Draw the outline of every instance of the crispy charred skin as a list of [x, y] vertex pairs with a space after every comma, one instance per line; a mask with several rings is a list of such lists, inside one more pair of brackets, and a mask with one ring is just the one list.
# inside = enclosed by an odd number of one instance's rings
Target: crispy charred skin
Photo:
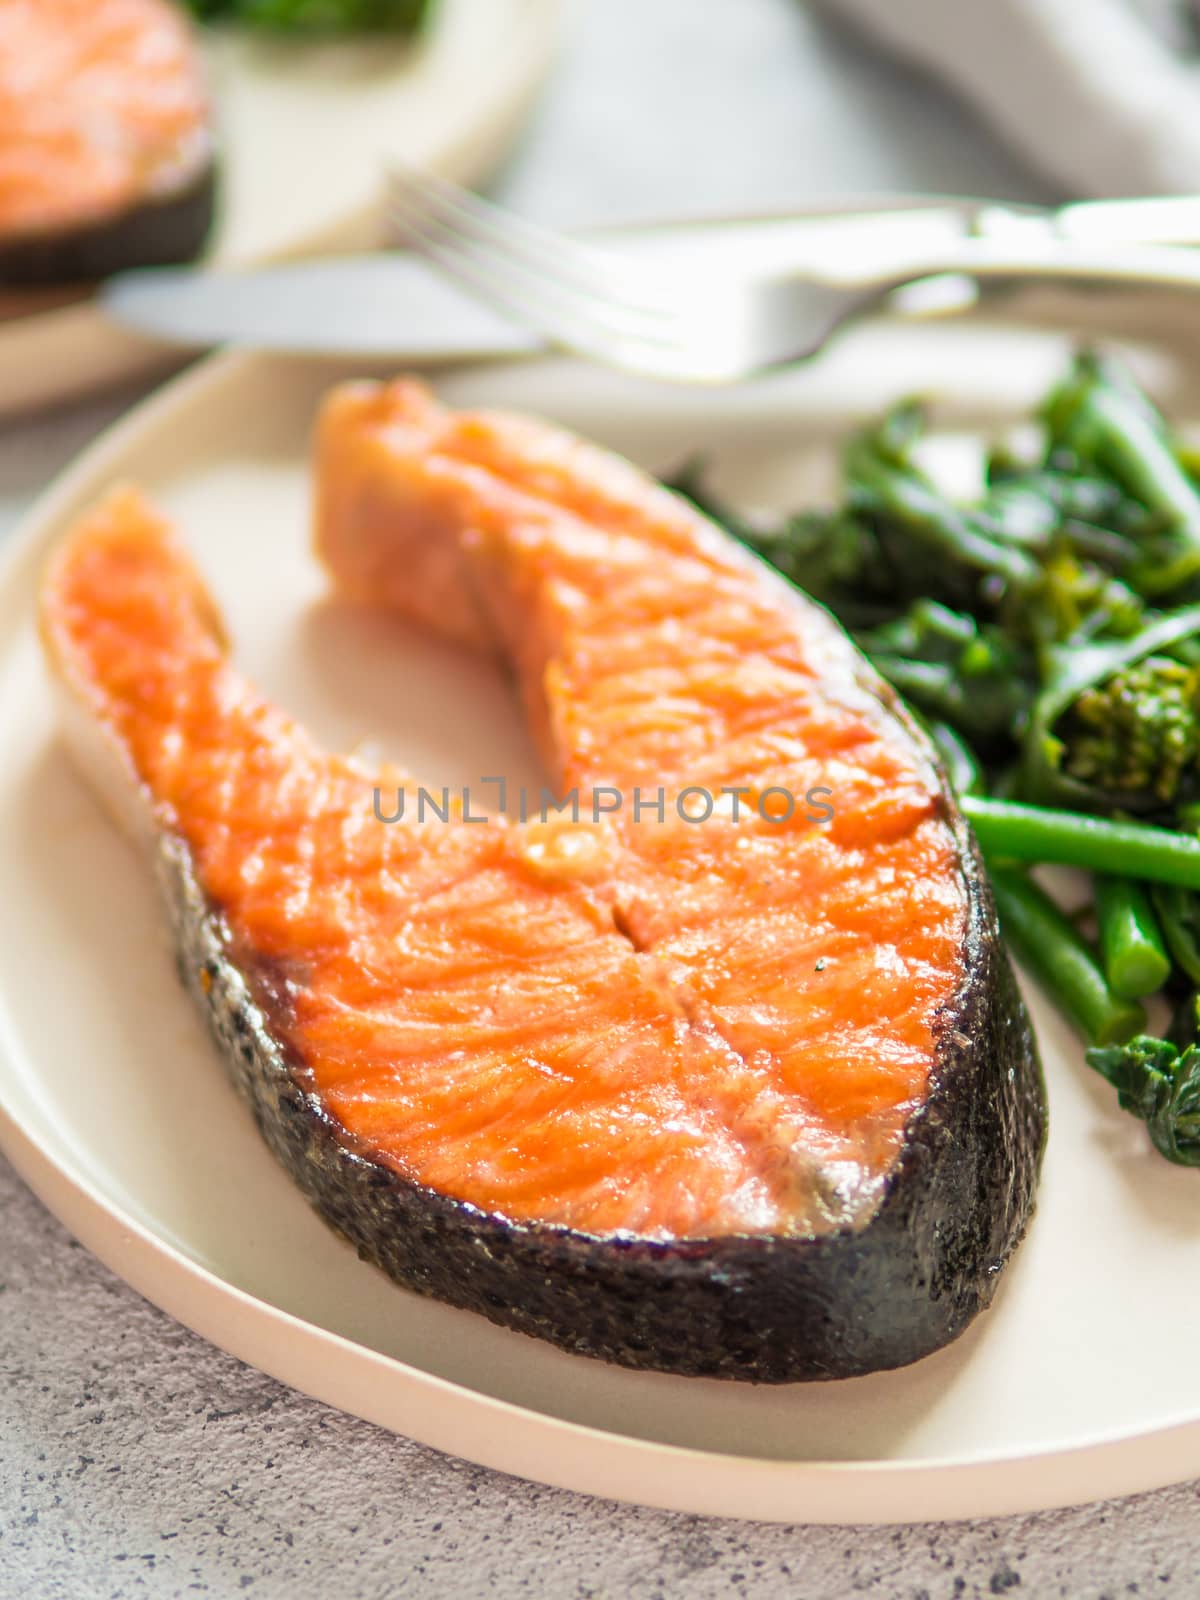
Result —
[[213, 226], [217, 193], [217, 174], [214, 160], [209, 156], [191, 179], [169, 194], [149, 199], [115, 217], [101, 219], [64, 231], [44, 230], [7, 238], [0, 236], [0, 285], [26, 287], [56, 284], [87, 284], [127, 268], [185, 263], [199, 255]]
[[566, 1228], [509, 1221], [405, 1179], [354, 1144], [303, 1085], [303, 1074], [274, 1040], [243, 976], [228, 959], [225, 933], [196, 882], [185, 846], [169, 837], [161, 846], [160, 879], [173, 919], [182, 977], [204, 1013], [235, 1085], [248, 1102], [267, 1144], [325, 1220], [397, 1283], [574, 1352], [645, 1370], [772, 1383], [851, 1377], [911, 1363], [952, 1341], [991, 1300], [1002, 1268], [1023, 1235], [1032, 1210], [1045, 1133], [1044, 1087], [1030, 1025], [999, 935], [984, 869], [972, 836], [947, 795], [969, 896], [961, 991], [941, 1022], [937, 1060], [927, 1099], [910, 1121], [877, 1211], [863, 1227], [811, 1237], [742, 1235], [666, 1242], [590, 1235]]

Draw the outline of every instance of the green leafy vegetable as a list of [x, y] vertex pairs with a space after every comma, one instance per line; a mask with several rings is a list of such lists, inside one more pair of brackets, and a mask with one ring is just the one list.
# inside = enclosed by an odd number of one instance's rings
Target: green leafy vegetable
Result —
[[943, 722], [926, 720], [924, 725], [938, 751], [952, 788], [957, 795], [983, 794], [985, 785], [983, 769], [966, 740], [950, 725]]
[[1038, 573], [1036, 558], [1023, 541], [1005, 535], [985, 513], [958, 506], [938, 489], [914, 460], [912, 449], [926, 427], [925, 411], [914, 401], [895, 408], [877, 428], [864, 432], [850, 442], [843, 457], [851, 510], [871, 527], [893, 573], [897, 594], [908, 600], [928, 597], [971, 610], [990, 589], [999, 592], [1008, 584], [1030, 584]]
[[1113, 991], [1124, 999], [1140, 999], [1159, 991], [1170, 976], [1172, 963], [1156, 914], [1152, 896], [1143, 885], [1132, 879], [1099, 876], [1095, 885], [1095, 903], [1101, 953], [1106, 976]]
[[998, 527], [1009, 537], [1023, 537], [1043, 549], [1060, 542], [1113, 571], [1130, 566], [1138, 554], [1138, 542], [1146, 521], [1146, 509], [1110, 479], [1074, 469], [1027, 463], [1001, 449], [992, 453], [986, 466], [989, 489], [986, 504]]
[[435, 0], [185, 0], [191, 11], [204, 21], [225, 20], [276, 30], [326, 34], [359, 31], [392, 31], [407, 34], [415, 32], [432, 12]]
[[1120, 1106], [1146, 1123], [1154, 1146], [1167, 1159], [1182, 1166], [1200, 1166], [1200, 1047], [1192, 1043], [1181, 1049], [1170, 1041], [1139, 1035], [1125, 1043], [1088, 1049], [1087, 1063], [1117, 1089]]
[[1163, 595], [1178, 591], [1200, 575], [1200, 495], [1176, 456], [1163, 419], [1119, 369], [1088, 352], [1078, 357], [1070, 375], [1049, 398], [1044, 410], [1052, 454], [1057, 451], [1087, 468], [1099, 469], [1157, 518], [1157, 525], [1145, 528], [1130, 575], [1132, 584], [1146, 595]]
[[1032, 664], [1028, 654], [994, 623], [979, 623], [975, 618], [926, 599], [915, 601], [904, 614], [873, 629], [857, 631], [855, 638], [885, 678], [926, 715], [950, 724], [983, 746], [1016, 738], [1029, 705]]
[[1076, 549], [1064, 543], [1056, 544], [1044, 557], [1035, 575], [1027, 583], [1008, 589], [997, 607], [998, 617], [1008, 635], [1042, 651], [1058, 646], [1077, 646], [1100, 637], [1127, 638], [1135, 635], [1144, 623], [1146, 607], [1141, 597], [1095, 562], [1081, 558]]
[[1095, 872], [1118, 874], [1145, 881], [1200, 889], [1200, 839], [1162, 827], [1028, 805], [1016, 802], [965, 795], [961, 807], [975, 829], [985, 854], [991, 859], [1075, 866]]
[[1200, 667], [1189, 667], [1169, 657], [1151, 656], [1076, 696], [1056, 733], [1062, 744], [1062, 770], [1078, 781], [1101, 789], [1130, 807], [1157, 801], [1164, 809], [1179, 798], [1182, 783], [1193, 775], [1200, 755]]
[[[1155, 884], [1151, 890], [1159, 923], [1175, 964], [1191, 983], [1200, 983], [1200, 897], [1193, 891], [1177, 885]], [[1195, 1035], [1200, 1038], [1200, 1028]]]
[[961, 508], [939, 490], [916, 461], [914, 451], [926, 428], [926, 412], [918, 402], [906, 401], [849, 441], [842, 456], [847, 495], [845, 504], [829, 512], [805, 512], [774, 523], [752, 522], [733, 513], [703, 482], [703, 463], [694, 458], [667, 482], [849, 624], [866, 627], [898, 618], [912, 602], [931, 599], [953, 609], [972, 612], [1013, 583], [1033, 584], [1039, 569], [1024, 520], [1010, 512], [1007, 527], [984, 508]]
[[[1179, 682], [1172, 697], [1163, 697], [1172, 674], [1134, 670], [1200, 634], [1200, 605], [1159, 615], [1132, 634], [1110, 639], [1053, 646], [1042, 653], [1042, 686], [1034, 701], [1022, 744], [1020, 791], [1028, 800], [1098, 811], [1162, 811], [1179, 798], [1182, 779], [1191, 768], [1182, 756], [1193, 732], [1200, 743], [1196, 709], [1180, 723]], [[1122, 723], [1105, 726], [1105, 714], [1121, 706]], [[1123, 743], [1135, 729], [1138, 735], [1132, 750]]]
[[992, 869], [991, 878], [1002, 930], [1024, 965], [1088, 1041], [1105, 1044], [1129, 1038], [1145, 1025], [1145, 1013], [1137, 1003], [1114, 993], [1096, 957], [1076, 927], [1042, 889], [1022, 872], [1006, 869]]

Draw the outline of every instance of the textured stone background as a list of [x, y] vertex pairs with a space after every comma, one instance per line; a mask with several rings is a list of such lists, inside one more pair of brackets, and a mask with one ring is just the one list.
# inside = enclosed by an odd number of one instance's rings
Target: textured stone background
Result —
[[0, 1172], [0, 1213], [4, 1218], [0, 1319], [0, 1590], [5, 1600], [124, 1600], [194, 1594], [262, 1600], [388, 1600], [395, 1596], [550, 1596], [557, 1600], [787, 1595], [800, 1600], [841, 1600], [855, 1594], [934, 1600], [1002, 1595], [1091, 1599], [1200, 1593], [1198, 1485], [1102, 1506], [991, 1522], [896, 1529], [759, 1526], [631, 1508], [539, 1487], [460, 1462], [305, 1399], [204, 1343], [139, 1298], [67, 1236], [5, 1166]]
[[[41, 1600], [201, 1594], [283, 1600], [318, 1594], [348, 1600], [485, 1594], [571, 1597], [785, 1595], [817, 1600], [859, 1593], [932, 1600], [995, 1595], [1102, 1597], [1200, 1594], [1200, 1485], [1103, 1506], [976, 1524], [879, 1530], [763, 1527], [628, 1508], [540, 1488], [447, 1458], [305, 1399], [215, 1350], [149, 1306], [65, 1235], [0, 1158], [0, 1597]], [[871, 57], [792, 0], [584, 0], [574, 5], [564, 62], [520, 148], [496, 187], [503, 197], [550, 220], [584, 221], [692, 210], [787, 206], [818, 195], [875, 189], [938, 190], [1045, 198], [1037, 185], [938, 93]], [[44, 483], [124, 403], [118, 397], [0, 433], [0, 533]], [[1179, 1330], [1163, 1330], [1173, 1360], [1192, 1356]]]

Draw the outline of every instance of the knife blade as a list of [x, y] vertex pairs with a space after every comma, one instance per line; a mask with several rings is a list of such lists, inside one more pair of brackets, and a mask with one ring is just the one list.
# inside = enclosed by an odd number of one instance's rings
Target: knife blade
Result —
[[[99, 299], [107, 315], [123, 325], [170, 344], [199, 348], [230, 343], [293, 353], [429, 361], [532, 353], [545, 347], [540, 339], [456, 288], [420, 259], [394, 251], [375, 254], [320, 258], [236, 271], [188, 267], [142, 269], [117, 275], [101, 287]], [[800, 264], [811, 249], [827, 260], [844, 233], [846, 249], [862, 264], [876, 220], [881, 241], [893, 250], [907, 225], [979, 238], [1033, 233], [1081, 243], [1200, 245], [1200, 197], [1152, 198], [1076, 202], [1056, 210], [973, 200], [826, 210], [788, 218], [730, 219], [731, 225], [796, 228], [796, 244], [789, 233], [782, 243]], [[650, 228], [600, 230], [594, 235], [615, 246], [677, 243], [684, 234], [690, 267], [710, 247], [715, 268], [728, 259], [717, 226], [691, 222]], [[809, 245], [802, 243], [806, 225], [812, 225]]]
[[419, 259], [394, 252], [299, 261], [241, 271], [170, 268], [141, 269], [116, 275], [101, 287], [99, 299], [107, 315], [138, 332], [174, 344], [199, 347], [230, 343], [297, 353], [432, 360], [528, 353], [543, 348], [540, 340], [457, 289]]

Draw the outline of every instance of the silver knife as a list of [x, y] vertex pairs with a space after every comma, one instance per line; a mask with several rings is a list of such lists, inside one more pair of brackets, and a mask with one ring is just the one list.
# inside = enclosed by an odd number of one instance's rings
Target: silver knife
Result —
[[[420, 259], [395, 251], [297, 261], [240, 271], [197, 267], [143, 269], [118, 275], [101, 287], [100, 300], [108, 316], [140, 333], [176, 345], [199, 347], [228, 343], [303, 354], [385, 357], [426, 361], [530, 353], [542, 348], [542, 341], [458, 289]], [[949, 201], [889, 204], [876, 211], [846, 204], [785, 218], [730, 218], [730, 223], [770, 226], [810, 224], [819, 232], [821, 254], [836, 251], [841, 232], [861, 265], [873, 223], [894, 249], [905, 228], [939, 228], [941, 238], [1029, 236], [1097, 244], [1200, 244], [1200, 197], [1079, 202], [1054, 210], [986, 202]], [[622, 237], [668, 241], [682, 227], [689, 231], [689, 259], [704, 246], [690, 235], [723, 225], [691, 221], [648, 228], [595, 230], [589, 237], [620, 247]]]
[[203, 347], [228, 343], [299, 354], [398, 357], [416, 361], [528, 353], [542, 348], [542, 342], [460, 291], [416, 257], [388, 252], [368, 255], [318, 258], [241, 271], [188, 268], [139, 269], [114, 276], [100, 288], [100, 301], [108, 316], [136, 331], [175, 345]]

